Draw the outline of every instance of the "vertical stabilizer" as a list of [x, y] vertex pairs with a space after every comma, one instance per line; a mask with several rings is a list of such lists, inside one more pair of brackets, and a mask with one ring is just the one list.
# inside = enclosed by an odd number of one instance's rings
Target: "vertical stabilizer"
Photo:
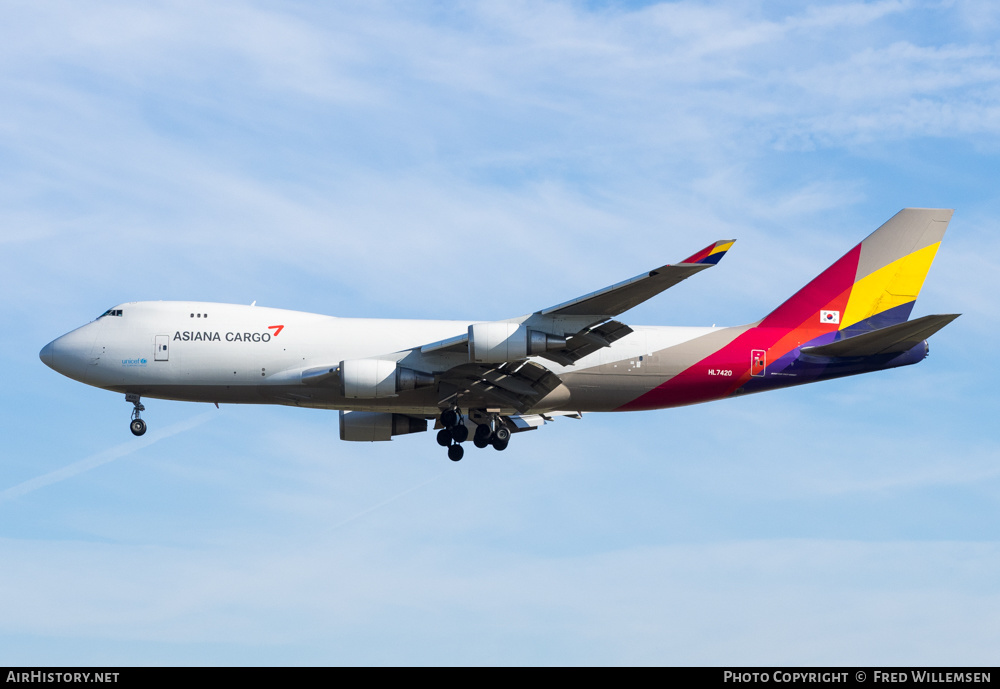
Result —
[[952, 215], [953, 210], [908, 208], [902, 210], [765, 318], [760, 325], [764, 327], [772, 327], [816, 329], [825, 332], [850, 329], [855, 332], [872, 330], [907, 321]]

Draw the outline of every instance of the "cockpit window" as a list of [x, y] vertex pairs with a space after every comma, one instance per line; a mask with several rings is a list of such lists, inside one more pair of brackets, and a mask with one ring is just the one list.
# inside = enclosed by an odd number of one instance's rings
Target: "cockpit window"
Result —
[[106, 316], [114, 316], [121, 317], [123, 313], [123, 309], [109, 309], [99, 316], [99, 318]]

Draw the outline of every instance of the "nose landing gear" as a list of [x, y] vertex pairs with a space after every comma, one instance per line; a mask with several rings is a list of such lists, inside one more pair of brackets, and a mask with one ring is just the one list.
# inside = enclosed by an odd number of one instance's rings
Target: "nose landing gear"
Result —
[[141, 413], [145, 408], [140, 401], [140, 395], [131, 393], [126, 394], [126, 402], [131, 402], [134, 406], [132, 413], [132, 419], [130, 423], [130, 430], [134, 436], [142, 436], [147, 430], [146, 424], [141, 418]]

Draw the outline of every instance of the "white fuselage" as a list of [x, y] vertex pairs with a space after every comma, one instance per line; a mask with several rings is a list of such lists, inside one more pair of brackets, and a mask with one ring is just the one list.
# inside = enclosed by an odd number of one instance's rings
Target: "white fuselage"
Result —
[[[119, 305], [102, 317], [53, 341], [42, 350], [41, 360], [62, 374], [93, 386], [148, 397], [206, 402], [275, 403], [348, 410], [387, 410], [433, 415], [440, 411], [433, 390], [416, 390], [383, 400], [344, 398], [339, 385], [328, 381], [314, 385], [304, 384], [304, 373], [336, 368], [342, 360], [373, 358], [395, 360], [431, 374], [468, 362], [468, 353], [442, 352], [423, 355], [413, 362], [412, 349], [467, 333], [470, 322], [341, 318], [264, 307], [198, 302], [138, 302]], [[567, 367], [545, 360], [538, 361], [566, 382], [538, 405], [538, 409], [606, 410], [615, 408], [623, 398], [656, 386], [670, 371], [654, 354], [721, 329], [716, 328], [637, 327], [633, 333]], [[615, 381], [606, 400], [593, 382], [596, 376]], [[574, 379], [581, 383], [574, 395]]]

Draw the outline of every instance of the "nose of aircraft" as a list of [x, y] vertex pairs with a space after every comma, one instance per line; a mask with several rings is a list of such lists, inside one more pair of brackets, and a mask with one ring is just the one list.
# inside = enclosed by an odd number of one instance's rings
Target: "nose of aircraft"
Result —
[[85, 382], [93, 361], [92, 352], [97, 332], [92, 323], [64, 335], [45, 345], [39, 353], [39, 359], [49, 367], [61, 374], [79, 381]]
[[56, 341], [53, 341], [44, 346], [39, 353], [40, 360], [49, 367], [55, 369], [54, 362], [54, 352], [53, 352]]

